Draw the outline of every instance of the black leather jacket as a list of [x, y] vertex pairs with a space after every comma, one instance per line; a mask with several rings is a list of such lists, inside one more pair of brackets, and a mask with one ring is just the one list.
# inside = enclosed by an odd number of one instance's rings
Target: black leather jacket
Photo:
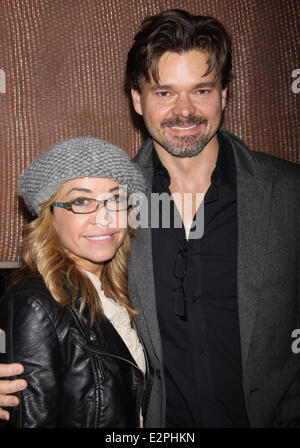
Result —
[[11, 416], [9, 425], [16, 427], [140, 427], [140, 409], [145, 417], [151, 380], [150, 369], [147, 359], [147, 375], [143, 374], [132, 357], [126, 345], [113, 326], [105, 317], [91, 325], [87, 308], [79, 315], [80, 297], [74, 307], [61, 307], [52, 297], [41, 277], [29, 277], [24, 279], [5, 296], [0, 305], [0, 327], [6, 332], [6, 362], [21, 362], [25, 370], [21, 377], [27, 380], [29, 388], [19, 393], [20, 406], [9, 409]]

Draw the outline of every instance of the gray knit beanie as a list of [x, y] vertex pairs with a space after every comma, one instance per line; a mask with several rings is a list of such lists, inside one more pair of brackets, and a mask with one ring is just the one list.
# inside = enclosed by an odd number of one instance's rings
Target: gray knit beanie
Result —
[[110, 178], [116, 180], [121, 185], [127, 186], [127, 191], [128, 195], [145, 191], [145, 182], [141, 173], [134, 163], [130, 161], [126, 153], [118, 147], [108, 142], [91, 137], [79, 137], [66, 140], [58, 143], [52, 146], [38, 157], [33, 162], [20, 177], [20, 194], [23, 198], [28, 209], [36, 215], [40, 215], [41, 204], [49, 199], [66, 181], [77, 178], [90, 177], [97, 177]]

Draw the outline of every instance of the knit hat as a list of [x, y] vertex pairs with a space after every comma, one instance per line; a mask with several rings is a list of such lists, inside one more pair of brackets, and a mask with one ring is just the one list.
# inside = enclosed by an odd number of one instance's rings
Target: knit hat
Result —
[[23, 198], [28, 209], [35, 214], [39, 216], [41, 209], [41, 204], [49, 199], [66, 181], [77, 178], [90, 177], [97, 177], [110, 178], [116, 181], [121, 185], [126, 185], [128, 195], [145, 191], [145, 182], [141, 173], [134, 163], [130, 161], [126, 153], [118, 147], [108, 142], [91, 137], [79, 137], [66, 140], [58, 143], [52, 146], [38, 157], [33, 162], [20, 177], [20, 194]]

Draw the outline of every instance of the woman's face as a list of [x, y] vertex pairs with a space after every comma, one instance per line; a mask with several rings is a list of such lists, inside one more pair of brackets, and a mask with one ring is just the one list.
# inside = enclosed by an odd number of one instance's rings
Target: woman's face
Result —
[[[96, 211], [88, 214], [76, 214], [69, 210], [55, 206], [53, 210], [54, 225], [60, 242], [67, 252], [75, 261], [78, 266], [99, 276], [101, 273], [104, 263], [112, 258], [123, 242], [127, 231], [127, 210], [121, 211], [107, 211], [105, 207], [101, 204]], [[91, 198], [99, 200], [120, 196], [124, 197], [124, 193], [119, 187], [119, 183], [111, 179], [103, 178], [78, 178], [66, 182], [59, 191], [56, 198], [56, 202], [68, 202], [78, 198], [87, 198]]]

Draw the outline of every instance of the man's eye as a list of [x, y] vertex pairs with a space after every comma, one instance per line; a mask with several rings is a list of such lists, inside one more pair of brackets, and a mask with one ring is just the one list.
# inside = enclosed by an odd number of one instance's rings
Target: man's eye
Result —
[[210, 93], [210, 90], [206, 89], [201, 89], [196, 92], [200, 95], [206, 95]]
[[157, 95], [160, 97], [166, 97], [170, 95], [170, 92], [166, 91], [160, 91], [162, 92], [157, 92]]

